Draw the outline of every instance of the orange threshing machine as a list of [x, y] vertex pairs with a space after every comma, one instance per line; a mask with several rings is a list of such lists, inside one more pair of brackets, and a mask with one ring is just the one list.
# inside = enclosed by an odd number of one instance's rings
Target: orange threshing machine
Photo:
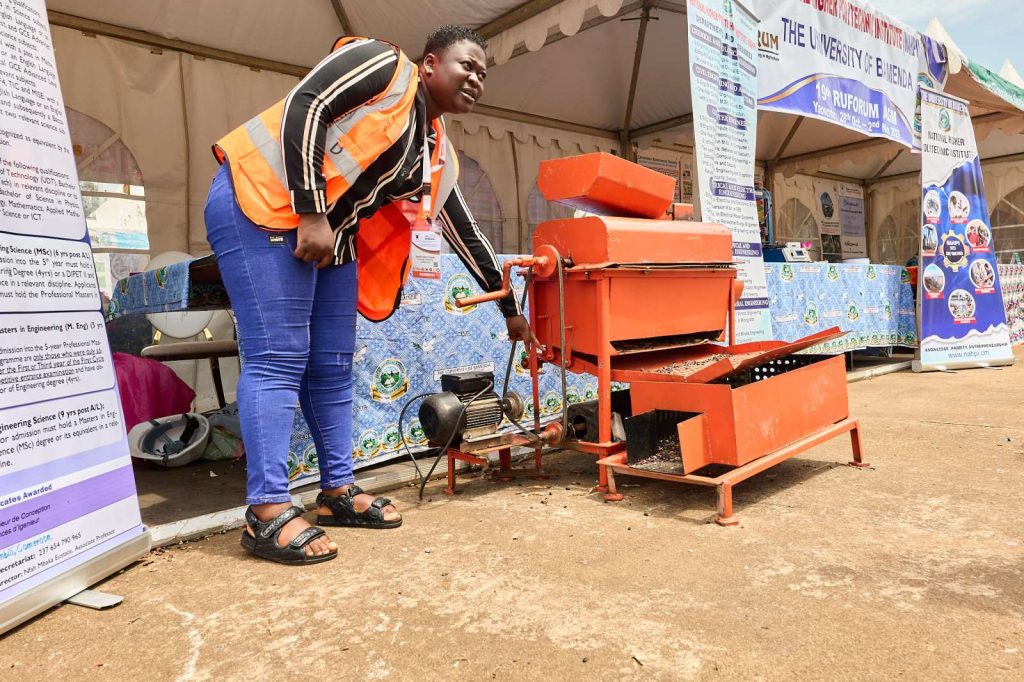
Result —
[[[467, 306], [507, 295], [512, 267], [522, 267], [527, 278], [531, 325], [542, 346], [528, 353], [535, 405], [539, 405], [537, 377], [542, 362], [563, 373], [562, 419], [556, 445], [598, 455], [599, 489], [609, 501], [623, 499], [616, 486], [617, 473], [715, 487], [718, 495], [718, 524], [733, 525], [732, 486], [805, 450], [843, 433], [850, 433], [855, 465], [863, 466], [857, 420], [849, 418], [844, 358], [793, 353], [842, 333], [835, 328], [793, 343], [773, 341], [734, 344], [734, 312], [743, 288], [733, 264], [731, 232], [721, 225], [673, 220], [668, 212], [675, 187], [672, 179], [615, 156], [590, 154], [542, 163], [538, 184], [545, 198], [589, 212], [587, 216], [542, 223], [534, 233], [534, 254], [505, 263], [505, 290], [460, 301]], [[598, 378], [597, 403], [568, 406], [565, 399], [564, 373], [588, 373]], [[613, 382], [629, 384], [628, 394], [613, 390]], [[535, 415], [534, 431], [540, 433], [539, 417]], [[554, 443], [550, 427], [544, 440]]]

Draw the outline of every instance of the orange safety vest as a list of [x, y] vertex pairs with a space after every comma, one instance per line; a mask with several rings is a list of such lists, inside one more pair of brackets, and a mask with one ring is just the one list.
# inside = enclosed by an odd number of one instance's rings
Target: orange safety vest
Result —
[[[334, 121], [327, 131], [322, 172], [326, 182], [326, 200], [328, 209], [353, 185], [361, 173], [400, 138], [414, 105], [418, 83], [418, 68], [398, 49], [398, 63], [395, 74], [385, 90], [368, 102]], [[223, 137], [213, 148], [219, 163], [229, 163], [238, 206], [252, 222], [268, 230], [289, 230], [298, 227], [300, 217], [291, 209], [291, 197], [286, 181], [281, 136], [285, 100], [282, 100]], [[358, 277], [359, 281], [358, 308], [361, 314], [374, 321], [386, 320], [398, 306], [402, 288], [408, 275], [411, 226], [405, 214], [396, 207], [386, 205], [374, 215], [361, 221], [357, 239]], [[438, 139], [431, 165], [431, 217], [435, 217], [457, 182], [458, 162], [454, 150], [444, 133], [443, 121], [439, 119], [432, 123]], [[344, 37], [335, 42], [333, 52], [361, 38]], [[443, 144], [448, 163], [438, 163]]]

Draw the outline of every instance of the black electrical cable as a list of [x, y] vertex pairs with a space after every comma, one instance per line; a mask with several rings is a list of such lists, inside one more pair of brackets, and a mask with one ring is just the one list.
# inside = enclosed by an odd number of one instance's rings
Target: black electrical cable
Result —
[[418, 477], [422, 478], [422, 473], [405, 437], [404, 418], [406, 412], [415, 400], [427, 397], [434, 394], [433, 391], [416, 395], [409, 398], [400, 412], [398, 422], [398, 426], [404, 448], [409, 457], [412, 461]]
[[[451, 435], [443, 448], [441, 448], [426, 476], [421, 476], [421, 483], [419, 491], [419, 499], [422, 500], [426, 483], [432, 475], [442, 457], [445, 456], [455, 437], [458, 433], [458, 429], [453, 429]], [[486, 386], [478, 392], [467, 402], [463, 403], [456, 424], [460, 424], [466, 411], [471, 404], [486, 392], [493, 389], [493, 382], [489, 382]]]
[[[453, 441], [457, 431], [454, 431], [443, 448], [429, 448], [423, 452], [428, 456], [432, 450], [439, 450], [434, 462], [426, 476], [424, 476], [405, 438], [404, 419], [406, 412], [414, 401], [435, 394], [431, 392], [416, 395], [408, 399], [400, 412], [398, 426], [405, 450], [412, 461], [417, 474], [420, 479], [419, 499], [422, 499], [426, 483], [434, 471], [442, 456], [444, 456]], [[502, 393], [499, 403], [505, 417], [518, 429], [536, 442], [543, 442], [537, 435], [527, 430], [517, 421], [508, 414], [505, 408], [505, 400], [508, 390], [508, 386], [518, 340], [513, 340], [507, 364]], [[457, 422], [461, 421], [469, 405], [489, 389], [493, 388], [493, 383], [489, 383], [486, 387], [474, 396], [462, 406]], [[532, 273], [528, 273], [525, 287], [520, 300], [520, 310], [525, 305]]]

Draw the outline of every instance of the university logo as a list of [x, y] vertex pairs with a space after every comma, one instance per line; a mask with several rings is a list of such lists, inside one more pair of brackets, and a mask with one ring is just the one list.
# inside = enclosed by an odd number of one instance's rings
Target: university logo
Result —
[[938, 120], [939, 128], [944, 132], [949, 132], [951, 128], [951, 117], [949, 111], [945, 109], [941, 109], [939, 115]]
[[809, 326], [816, 326], [818, 323], [818, 313], [814, 303], [809, 303], [805, 311], [803, 318], [805, 323]]
[[472, 294], [474, 284], [468, 275], [462, 274], [456, 274], [449, 279], [446, 286], [444, 304], [446, 312], [457, 315], [464, 315], [469, 313], [474, 310], [477, 306], [473, 305], [460, 308], [456, 307], [454, 300], [467, 297]]
[[793, 269], [791, 265], [787, 263], [783, 264], [780, 275], [780, 279], [785, 282], [791, 282], [794, 278], [794, 274]]
[[369, 459], [376, 455], [381, 450], [381, 444], [376, 433], [372, 430], [367, 430], [360, 434], [358, 442], [358, 446], [355, 453], [355, 459]]
[[382, 434], [382, 449], [385, 451], [396, 451], [401, 447], [402, 435], [397, 425], [393, 424], [386, 427]]
[[869, 265], [866, 272], [866, 277], [869, 281], [873, 281], [877, 279], [877, 273], [874, 265]]
[[830, 264], [826, 272], [826, 276], [829, 281], [837, 281], [840, 275], [838, 270], [834, 264]]
[[292, 450], [289, 450], [287, 461], [288, 481], [293, 481], [299, 477], [302, 473], [302, 459], [301, 455]]
[[532, 398], [528, 398], [525, 400], [524, 413], [524, 419], [533, 419], [535, 411], [534, 403]]
[[407, 393], [409, 388], [409, 380], [403, 363], [399, 359], [391, 358], [380, 363], [372, 375], [371, 394], [372, 399], [377, 402], [392, 402], [399, 399]]
[[319, 472], [319, 465], [316, 448], [314, 443], [310, 443], [305, 449], [302, 456], [301, 469], [303, 474], [309, 474]]
[[892, 319], [892, 309], [890, 304], [885, 304], [883, 311], [884, 316], [887, 320]]
[[584, 400], [588, 402], [597, 399], [597, 391], [596, 386], [592, 385], [587, 385], [584, 390]]
[[413, 446], [425, 444], [427, 440], [421, 424], [418, 419], [414, 419], [409, 425], [406, 431], [405, 438], [406, 442], [409, 446]]
[[542, 398], [542, 414], [548, 415], [560, 412], [562, 405], [560, 394], [551, 390]]
[[581, 398], [578, 390], [572, 387], [568, 387], [566, 394], [566, 400], [568, 405], [577, 404], [581, 402]]
[[168, 279], [167, 274], [167, 266], [161, 267], [154, 271], [154, 276], [156, 283], [159, 288], [163, 288], [166, 284]]
[[855, 304], [851, 304], [848, 311], [847, 315], [848, 321], [856, 321], [859, 317], [859, 310]]

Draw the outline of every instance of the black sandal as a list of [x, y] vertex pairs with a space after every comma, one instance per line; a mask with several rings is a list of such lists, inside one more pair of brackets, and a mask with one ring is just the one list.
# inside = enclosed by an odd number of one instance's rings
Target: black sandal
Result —
[[402, 517], [394, 521], [386, 521], [384, 515], [384, 508], [391, 504], [391, 500], [385, 497], [377, 497], [365, 511], [357, 512], [354, 507], [353, 497], [364, 493], [358, 485], [352, 485], [346, 492], [339, 496], [328, 496], [321, 492], [318, 496], [316, 501], [318, 505], [327, 507], [333, 512], [330, 516], [318, 515], [316, 524], [324, 526], [339, 526], [384, 529], [398, 528], [402, 523]]
[[242, 529], [241, 545], [256, 557], [287, 565], [305, 565], [321, 563], [337, 557], [337, 549], [323, 555], [308, 555], [305, 550], [307, 545], [315, 539], [325, 535], [325, 531], [316, 527], [309, 527], [300, 532], [285, 546], [279, 545], [278, 538], [283, 527], [290, 521], [302, 515], [303, 508], [292, 506], [272, 520], [265, 522], [258, 519], [250, 506], [246, 511], [245, 516], [246, 521], [255, 533], [255, 537], [249, 533], [248, 529]]

